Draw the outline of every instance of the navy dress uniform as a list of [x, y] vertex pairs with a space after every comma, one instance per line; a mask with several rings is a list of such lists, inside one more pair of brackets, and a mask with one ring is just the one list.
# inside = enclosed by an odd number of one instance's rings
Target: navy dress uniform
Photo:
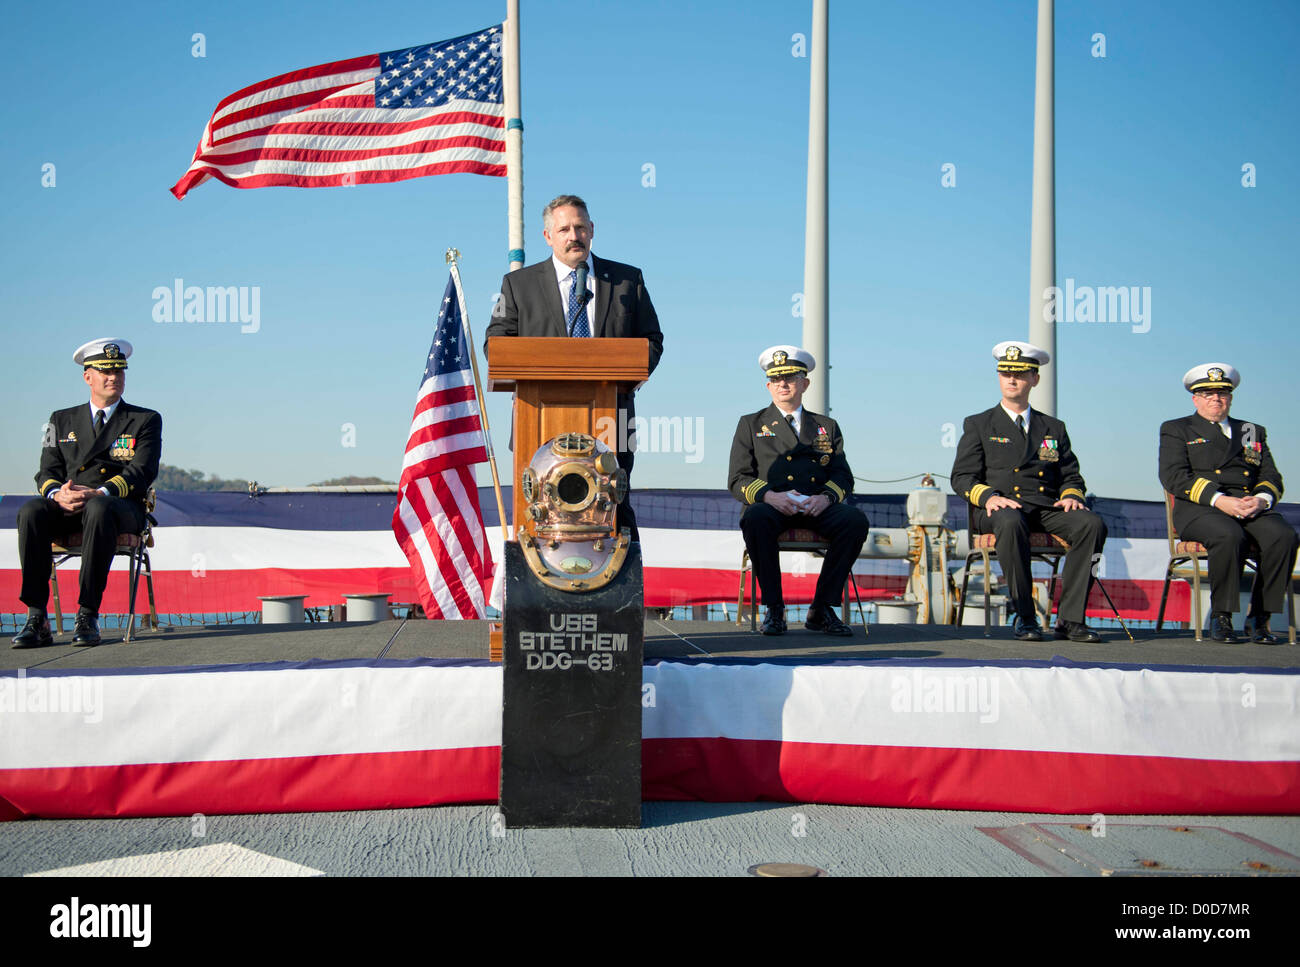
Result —
[[[1174, 496], [1173, 521], [1181, 539], [1202, 543], [1207, 549], [1211, 591], [1210, 637], [1220, 641], [1237, 642], [1231, 616], [1238, 609], [1243, 560], [1252, 539], [1261, 553], [1250, 609], [1255, 641], [1277, 643], [1268, 626], [1269, 614], [1281, 612], [1297, 554], [1297, 533], [1274, 507], [1283, 494], [1283, 482], [1272, 457], [1264, 426], [1229, 417], [1232, 393], [1240, 383], [1240, 373], [1226, 363], [1204, 363], [1185, 373], [1182, 384], [1192, 394], [1197, 413], [1162, 423], [1159, 444], [1159, 478], [1165, 490]], [[1258, 497], [1258, 503], [1243, 508], [1238, 501]]]
[[[812, 356], [796, 346], [773, 346], [758, 358], [774, 402], [759, 412], [740, 417], [731, 448], [728, 486], [733, 495], [745, 505], [740, 524], [767, 612], [762, 627], [763, 634], [782, 634], [786, 629], [778, 546], [779, 535], [790, 528], [812, 529], [831, 544], [820, 573], [806, 623], [808, 629], [847, 637], [853, 633], [835, 614], [835, 607], [870, 528], [865, 514], [843, 502], [853, 487], [853, 476], [844, 452], [842, 435], [835, 420], [802, 408], [802, 397], [808, 385], [807, 374], [816, 367]], [[804, 511], [825, 503], [829, 504], [816, 515]]]
[[[1015, 635], [1022, 640], [1042, 640], [1033, 604], [1029, 536], [1032, 529], [1059, 535], [1072, 545], [1064, 561], [1056, 638], [1096, 643], [1101, 637], [1085, 625], [1086, 605], [1093, 578], [1093, 562], [1101, 552], [1108, 532], [1100, 516], [1084, 508], [1067, 509], [1066, 501], [1084, 502], [1086, 486], [1063, 421], [1028, 407], [1028, 393], [1039, 381], [1039, 367], [1050, 361], [1048, 352], [1024, 341], [1005, 341], [993, 347], [1004, 402], [965, 419], [951, 476], [953, 491], [969, 502], [971, 532], [996, 534], [996, 552], [1015, 614]], [[992, 511], [987, 504], [995, 497], [1014, 501], [1018, 506], [1004, 505], [1000, 499]]]
[[[91, 389], [91, 402], [54, 412], [46, 425], [39, 470], [35, 477], [40, 496], [25, 503], [18, 511], [17, 526], [22, 578], [20, 598], [28, 607], [28, 622], [14, 641], [14, 647], [30, 647], [52, 643], [46, 611], [52, 563], [51, 541], [81, 530], [83, 536], [78, 611], [72, 644], [91, 645], [100, 644], [97, 617], [119, 533], [143, 530], [146, 495], [158, 472], [161, 446], [161, 416], [156, 412], [121, 400], [131, 343], [113, 338], [92, 340], [74, 352], [74, 362], [83, 367], [83, 377]], [[61, 501], [70, 500], [78, 509], [73, 513], [65, 508]]]

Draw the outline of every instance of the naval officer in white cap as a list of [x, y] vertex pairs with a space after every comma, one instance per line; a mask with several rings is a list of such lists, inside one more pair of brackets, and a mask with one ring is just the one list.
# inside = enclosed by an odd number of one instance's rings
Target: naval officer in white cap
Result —
[[1071, 544], [1062, 572], [1062, 589], [1054, 638], [1097, 643], [1101, 637], [1084, 623], [1092, 576], [1092, 562], [1103, 546], [1108, 532], [1102, 519], [1084, 506], [1086, 487], [1063, 421], [1031, 409], [1028, 402], [1031, 389], [1039, 383], [1039, 368], [1051, 361], [1048, 352], [1025, 341], [1012, 340], [993, 347], [1002, 399], [993, 408], [966, 418], [951, 476], [953, 491], [970, 503], [971, 532], [996, 534], [996, 552], [1015, 612], [1014, 633], [1019, 640], [1042, 641], [1033, 602], [1029, 554], [1029, 532], [1036, 529], [1060, 536]]
[[741, 417], [733, 440], [729, 469], [729, 490], [746, 506], [741, 519], [742, 532], [767, 611], [760, 630], [766, 635], [782, 635], [787, 629], [777, 542], [781, 532], [793, 528], [813, 530], [828, 540], [831, 545], [819, 576], [805, 625], [806, 629], [836, 636], [852, 636], [853, 631], [834, 614], [846, 581], [869, 531], [866, 514], [844, 502], [853, 487], [853, 475], [845, 457], [842, 436], [835, 420], [803, 408], [802, 400], [816, 362], [810, 354], [795, 346], [773, 346], [761, 353], [758, 362], [765, 373], [772, 404], [756, 413]]
[[72, 644], [89, 646], [101, 644], [98, 613], [119, 533], [140, 532], [145, 524], [145, 497], [158, 472], [161, 446], [161, 417], [157, 412], [124, 402], [127, 364], [133, 346], [123, 338], [100, 338], [78, 347], [73, 357], [89, 390], [90, 402], [54, 412], [46, 426], [39, 470], [35, 478], [40, 495], [19, 508], [17, 526], [22, 578], [20, 600], [29, 607], [26, 625], [12, 643], [16, 649], [53, 644], [47, 614], [53, 540], [81, 530], [83, 537], [79, 599]]
[[1283, 483], [1270, 452], [1264, 426], [1229, 417], [1233, 392], [1242, 380], [1237, 370], [1227, 363], [1211, 362], [1192, 367], [1183, 377], [1184, 388], [1191, 393], [1196, 413], [1161, 424], [1159, 454], [1159, 476], [1164, 489], [1174, 497], [1173, 519], [1180, 538], [1206, 545], [1211, 586], [1211, 616], [1208, 630], [1213, 640], [1234, 643], [1242, 639], [1234, 632], [1232, 614], [1238, 610], [1243, 558], [1252, 540], [1260, 547], [1260, 557], [1245, 634], [1260, 643], [1273, 644], [1278, 641], [1269, 628], [1269, 615], [1281, 612], [1297, 552], [1297, 533], [1273, 507], [1282, 497]]

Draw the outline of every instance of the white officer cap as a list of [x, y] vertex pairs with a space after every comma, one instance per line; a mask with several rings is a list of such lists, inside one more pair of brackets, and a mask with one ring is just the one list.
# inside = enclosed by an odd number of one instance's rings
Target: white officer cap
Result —
[[1207, 389], [1222, 389], [1231, 392], [1240, 384], [1240, 374], [1235, 368], [1228, 364], [1220, 362], [1211, 362], [1198, 365], [1187, 371], [1183, 378], [1183, 385], [1190, 392]]
[[74, 362], [79, 366], [95, 368], [99, 370], [116, 370], [128, 368], [126, 361], [134, 351], [130, 341], [113, 337], [93, 339], [80, 347], [74, 353]]
[[998, 343], [992, 350], [993, 355], [997, 362], [997, 372], [1016, 372], [1037, 371], [1039, 367], [1048, 364], [1051, 358], [1048, 352], [1028, 342], [1019, 340], [1011, 340]]
[[798, 347], [790, 345], [777, 345], [764, 350], [759, 357], [759, 364], [769, 378], [791, 374], [805, 376], [815, 369], [815, 361], [811, 354]]

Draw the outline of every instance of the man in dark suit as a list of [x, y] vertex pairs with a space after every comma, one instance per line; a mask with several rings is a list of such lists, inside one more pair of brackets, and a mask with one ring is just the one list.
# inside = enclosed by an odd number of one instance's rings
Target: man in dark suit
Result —
[[[583, 199], [573, 195], [562, 195], [549, 202], [544, 211], [544, 237], [553, 254], [550, 259], [506, 274], [485, 339], [495, 336], [645, 338], [649, 341], [649, 367], [653, 372], [662, 354], [663, 338], [659, 322], [639, 268], [599, 258], [590, 254], [594, 228]], [[619, 420], [617, 450], [619, 464], [630, 477], [634, 461], [635, 436], [629, 429], [636, 412], [631, 394], [618, 395]], [[630, 527], [633, 540], [638, 539], [635, 517], [628, 499], [618, 506], [618, 525]]]
[[995, 533], [997, 558], [1008, 587], [1015, 614], [1014, 633], [1019, 640], [1040, 641], [1042, 637], [1033, 603], [1029, 551], [1029, 531], [1037, 530], [1059, 535], [1072, 545], [1064, 563], [1055, 638], [1084, 642], [1100, 642], [1100, 636], [1085, 624], [1086, 604], [1093, 578], [1093, 562], [1099, 559], [1108, 532], [1102, 519], [1084, 506], [1085, 486], [1063, 422], [1028, 407], [1029, 392], [1039, 383], [1039, 367], [1051, 360], [1047, 352], [1025, 341], [1006, 341], [993, 348], [1003, 400], [997, 406], [966, 418], [951, 476], [953, 490], [971, 504], [971, 533]]
[[40, 495], [19, 508], [17, 524], [22, 580], [20, 599], [29, 607], [25, 628], [12, 640], [15, 648], [34, 647], [53, 643], [46, 612], [52, 563], [51, 541], [80, 530], [83, 534], [79, 605], [74, 628], [73, 645], [99, 645], [98, 613], [119, 533], [142, 531], [145, 521], [144, 500], [160, 466], [161, 418], [158, 413], [123, 401], [130, 345], [125, 339], [95, 339], [76, 350], [74, 361], [83, 368], [83, 378], [90, 390], [90, 402], [52, 413], [46, 428], [37, 483]]
[[1183, 378], [1184, 387], [1191, 392], [1195, 414], [1164, 422], [1160, 431], [1159, 476], [1164, 489], [1174, 496], [1173, 521], [1181, 539], [1206, 545], [1211, 588], [1210, 636], [1215, 640], [1232, 643], [1242, 640], [1234, 633], [1232, 614], [1238, 610], [1243, 559], [1252, 540], [1258, 545], [1260, 554], [1248, 621], [1254, 641], [1274, 645], [1278, 640], [1269, 630], [1269, 614], [1281, 611], [1297, 554], [1297, 533], [1273, 507], [1282, 496], [1283, 484], [1268, 447], [1264, 426], [1228, 417], [1233, 394], [1241, 375], [1226, 363], [1207, 363], [1191, 368]]
[[773, 403], [761, 411], [740, 418], [732, 445], [729, 470], [729, 489], [745, 506], [740, 525], [766, 610], [761, 630], [764, 635], [781, 635], [787, 630], [777, 541], [781, 533], [794, 527], [813, 530], [831, 542], [805, 623], [807, 629], [837, 636], [852, 636], [852, 630], [834, 613], [846, 581], [869, 531], [868, 519], [861, 511], [842, 502], [852, 490], [853, 476], [845, 456], [841, 433], [834, 419], [803, 409], [802, 402], [815, 362], [810, 354], [794, 346], [774, 346], [759, 355]]

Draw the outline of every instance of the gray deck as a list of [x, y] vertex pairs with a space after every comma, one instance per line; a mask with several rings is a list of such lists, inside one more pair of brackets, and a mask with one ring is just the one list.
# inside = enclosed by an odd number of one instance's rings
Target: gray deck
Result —
[[[1095, 645], [1049, 640], [1038, 643], [1018, 642], [1007, 628], [994, 628], [992, 638], [983, 638], [982, 627], [871, 624], [866, 638], [859, 624], [852, 639], [828, 637], [795, 626], [784, 636], [767, 638], [722, 621], [672, 621], [648, 619], [645, 626], [645, 655], [652, 659], [730, 657], [821, 660], [850, 658], [867, 660], [952, 658], [978, 660], [1046, 660], [1057, 656], [1080, 662], [1253, 667], [1300, 667], [1300, 647], [1287, 645], [1195, 643], [1187, 630], [1135, 631], [1133, 643], [1119, 630], [1102, 632], [1106, 640]], [[58, 637], [52, 647], [22, 650], [0, 649], [0, 669], [33, 668], [59, 669], [196, 665], [320, 659], [413, 658], [487, 658], [487, 622], [391, 621], [367, 624], [321, 623], [274, 625], [179, 626], [157, 633], [144, 633], [128, 645], [119, 630], [103, 628], [105, 644], [93, 649], [70, 646], [70, 631]]]

